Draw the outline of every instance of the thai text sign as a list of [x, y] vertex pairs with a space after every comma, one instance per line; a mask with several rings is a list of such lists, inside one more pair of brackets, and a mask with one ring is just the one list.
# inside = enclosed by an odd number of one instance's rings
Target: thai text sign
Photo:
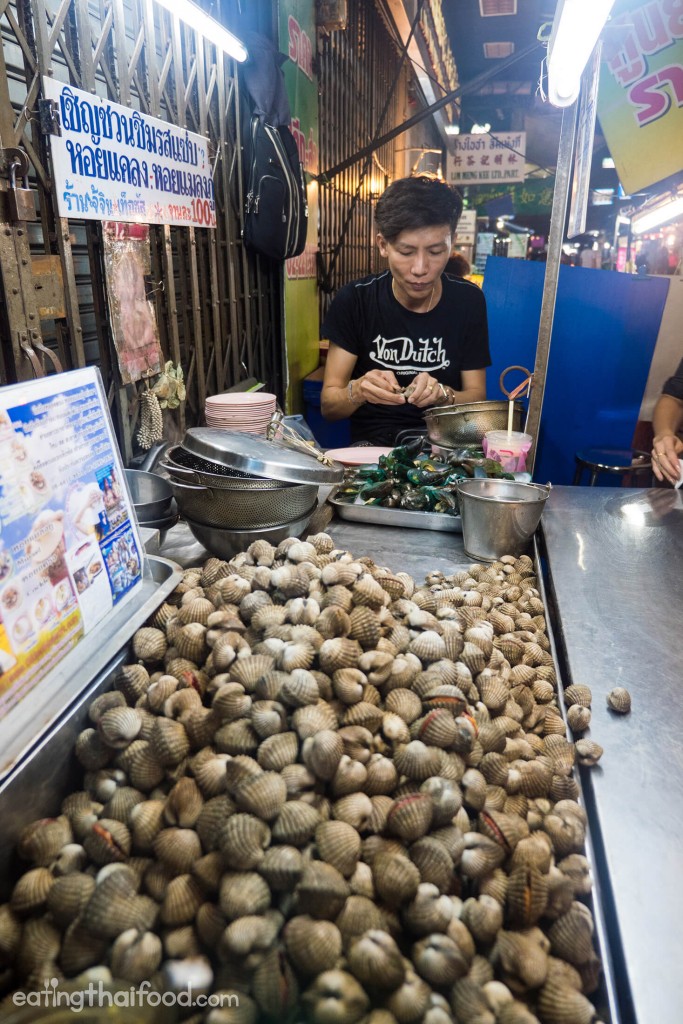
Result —
[[207, 139], [161, 120], [90, 94], [49, 78], [43, 78], [44, 97], [56, 101], [62, 135], [51, 135], [52, 162], [59, 213], [61, 217], [209, 227], [216, 226], [215, 201]]
[[525, 158], [526, 132], [515, 133], [475, 134], [455, 136], [455, 150], [453, 154], [449, 153], [447, 161], [447, 181], [452, 184], [471, 184], [501, 182], [523, 182], [525, 175]]
[[683, 21], [681, 3], [670, 0], [651, 0], [646, 5], [640, 0], [623, 0], [605, 35], [602, 52], [603, 60], [598, 98], [598, 117], [625, 192], [633, 193], [679, 171], [683, 164]]

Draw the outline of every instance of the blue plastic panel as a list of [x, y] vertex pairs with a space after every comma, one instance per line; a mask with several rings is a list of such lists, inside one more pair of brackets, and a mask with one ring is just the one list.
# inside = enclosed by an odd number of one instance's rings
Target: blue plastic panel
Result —
[[[538, 450], [534, 475], [536, 480], [571, 485], [575, 467], [574, 452], [587, 447], [630, 449], [669, 286], [669, 279], [631, 275], [562, 265], [560, 271]], [[540, 262], [488, 257], [484, 285], [489, 319], [492, 365], [487, 372], [487, 394], [489, 399], [500, 398], [499, 377], [505, 367], [516, 364], [534, 368], [545, 266]], [[604, 475], [599, 478], [600, 486], [621, 482]], [[519, 373], [505, 382], [507, 386], [521, 381]]]

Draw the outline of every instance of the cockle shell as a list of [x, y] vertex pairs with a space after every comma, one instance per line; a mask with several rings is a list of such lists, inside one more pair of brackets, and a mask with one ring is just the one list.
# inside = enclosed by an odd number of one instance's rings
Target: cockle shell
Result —
[[366, 766], [366, 780], [363, 788], [369, 796], [380, 795], [389, 795], [394, 791], [398, 782], [398, 772], [392, 760], [378, 753], [371, 756]]
[[312, 673], [306, 670], [307, 666], [297, 667], [285, 674], [277, 699], [290, 708], [297, 708], [316, 704], [321, 695], [318, 684]]
[[142, 627], [133, 635], [133, 651], [136, 657], [145, 662], [153, 663], [162, 661], [167, 649], [167, 643], [165, 633], [161, 630], [154, 627]]
[[549, 942], [539, 928], [532, 928], [522, 932], [500, 930], [491, 954], [491, 962], [500, 968], [505, 982], [512, 991], [521, 993], [538, 988], [545, 982], [548, 971], [548, 958]]
[[589, 908], [579, 902], [575, 902], [568, 912], [559, 917], [550, 927], [548, 933], [553, 954], [576, 966], [584, 964], [594, 956], [592, 941], [594, 928], [592, 916]]
[[227, 794], [222, 794], [206, 801], [195, 825], [195, 829], [200, 838], [203, 849], [207, 852], [218, 849], [218, 841], [221, 830], [227, 820], [236, 810], [236, 806]]
[[240, 719], [225, 724], [215, 732], [215, 748], [220, 752], [235, 756], [240, 755], [248, 755], [257, 752], [259, 745], [259, 737], [250, 722], [245, 719]]
[[455, 908], [449, 896], [442, 894], [436, 886], [430, 883], [420, 883], [414, 899], [402, 909], [402, 918], [405, 925], [415, 936], [423, 936], [438, 932], [445, 932], [455, 912]]
[[393, 938], [385, 931], [376, 929], [367, 931], [351, 942], [347, 954], [348, 965], [353, 974], [363, 985], [391, 991], [399, 987], [405, 979], [405, 968], [402, 955]]
[[506, 853], [511, 853], [519, 841], [530, 833], [526, 821], [519, 816], [491, 809], [481, 811], [478, 819], [481, 832], [501, 845]]
[[243, 958], [268, 951], [277, 935], [281, 919], [274, 911], [269, 911], [263, 915], [247, 915], [236, 919], [227, 926], [221, 938], [219, 949], [220, 956], [228, 961], [233, 957]]
[[307, 1015], [314, 1024], [357, 1024], [370, 1007], [370, 1000], [362, 987], [351, 974], [335, 968], [319, 974], [302, 996], [302, 1002]]
[[430, 777], [438, 774], [441, 761], [439, 752], [437, 748], [429, 746], [420, 740], [414, 740], [407, 744], [397, 747], [394, 753], [394, 762], [398, 771], [412, 780], [421, 782]]
[[199, 836], [194, 830], [187, 828], [170, 827], [161, 830], [155, 838], [152, 845], [155, 856], [175, 873], [180, 874], [189, 872], [194, 862], [201, 856], [202, 848]]
[[337, 869], [325, 862], [312, 861], [305, 866], [296, 890], [298, 908], [301, 913], [329, 920], [336, 918], [350, 893], [348, 883]]
[[332, 921], [318, 920], [306, 915], [292, 917], [285, 927], [283, 934], [285, 948], [294, 967], [306, 975], [313, 976], [334, 968], [342, 954], [342, 937], [340, 931]]
[[364, 793], [356, 792], [342, 797], [334, 802], [332, 806], [332, 813], [334, 818], [345, 822], [361, 833], [365, 832], [368, 828], [374, 812], [374, 808], [371, 798]]
[[252, 697], [246, 693], [242, 684], [237, 682], [230, 682], [222, 685], [214, 692], [211, 707], [218, 714], [223, 722], [231, 722], [247, 716], [250, 712], [252, 704]]
[[93, 771], [105, 767], [110, 761], [115, 753], [104, 741], [100, 734], [95, 729], [89, 728], [79, 733], [75, 745], [75, 753], [78, 760], [85, 769]]
[[574, 684], [564, 690], [564, 701], [567, 706], [578, 704], [586, 707], [590, 707], [592, 700], [592, 693], [589, 687], [583, 684]]
[[132, 844], [131, 835], [126, 825], [114, 819], [103, 818], [93, 824], [83, 838], [83, 846], [91, 858], [98, 864], [102, 865], [125, 861], [130, 853]]
[[220, 831], [217, 845], [229, 870], [250, 870], [257, 867], [263, 857], [263, 851], [268, 847], [271, 837], [270, 830], [264, 820], [249, 814], [238, 813], [231, 816]]
[[266, 821], [272, 821], [280, 812], [287, 798], [287, 791], [285, 781], [278, 772], [266, 771], [259, 774], [243, 779], [232, 791], [234, 798], [239, 806], [250, 813]]
[[23, 915], [37, 912], [44, 908], [54, 881], [52, 873], [45, 867], [36, 867], [20, 877], [14, 886], [10, 899], [10, 906], [13, 912], [18, 915]]
[[380, 899], [389, 906], [396, 907], [409, 902], [414, 898], [421, 880], [419, 871], [415, 864], [405, 856], [389, 853], [379, 853], [374, 859], [372, 865], [372, 872], [375, 891]]
[[225, 873], [221, 882], [219, 897], [220, 907], [229, 922], [250, 914], [262, 914], [269, 908], [271, 899], [270, 890], [264, 878], [253, 872]]
[[315, 705], [308, 705], [296, 709], [291, 717], [291, 723], [300, 739], [304, 740], [324, 730], [337, 730], [337, 716], [331, 704], [321, 700]]
[[363, 650], [370, 650], [375, 648], [380, 637], [381, 633], [380, 623], [376, 613], [369, 606], [362, 604], [357, 604], [350, 613], [350, 628], [347, 635], [358, 642]]
[[299, 847], [303, 846], [311, 840], [315, 830], [321, 819], [318, 811], [310, 805], [300, 800], [292, 800], [285, 803], [271, 828], [273, 839], [277, 842]]
[[165, 820], [170, 825], [175, 825], [185, 828], [192, 828], [195, 824], [204, 805], [204, 800], [201, 792], [196, 782], [192, 778], [184, 777], [179, 780], [170, 791], [166, 800], [164, 811]]
[[17, 847], [19, 855], [25, 860], [31, 861], [35, 866], [47, 867], [58, 854], [62, 847], [71, 842], [73, 837], [68, 818], [63, 815], [57, 818], [46, 818], [35, 821], [23, 828], [19, 836]]
[[141, 932], [136, 929], [129, 929], [120, 934], [113, 944], [110, 955], [113, 976], [135, 984], [138, 984], [151, 977], [160, 965], [163, 951], [161, 939], [155, 934], [149, 931]]
[[417, 719], [422, 714], [422, 704], [419, 697], [412, 691], [403, 687], [399, 687], [391, 690], [386, 696], [385, 705], [387, 710], [397, 714], [409, 725]]
[[315, 840], [321, 859], [335, 868], [345, 877], [349, 878], [355, 870], [361, 851], [361, 838], [357, 831], [351, 826], [337, 819], [319, 823], [315, 831]]
[[455, 719], [451, 711], [445, 708], [436, 708], [431, 710], [422, 718], [415, 721], [410, 731], [413, 738], [422, 741], [425, 745], [447, 748], [451, 747], [456, 738], [458, 730]]
[[166, 886], [160, 912], [160, 919], [167, 926], [176, 927], [191, 923], [194, 919], [199, 908], [204, 901], [204, 895], [198, 882], [189, 874], [180, 874], [170, 880]]
[[390, 832], [409, 842], [420, 838], [427, 833], [431, 823], [433, 814], [433, 807], [431, 799], [427, 793], [413, 793], [396, 800], [388, 816], [387, 827]]
[[271, 847], [266, 850], [257, 866], [259, 872], [266, 880], [273, 891], [280, 892], [293, 892], [303, 872], [304, 861], [301, 851], [292, 846], [281, 845]]
[[319, 633], [326, 639], [332, 639], [336, 637], [343, 637], [348, 636], [351, 628], [351, 621], [348, 612], [337, 604], [330, 604], [322, 610], [316, 622], [316, 627]]
[[548, 887], [547, 876], [533, 866], [517, 866], [510, 873], [508, 881], [506, 896], [506, 918], [509, 925], [514, 928], [523, 928], [536, 924], [545, 911], [548, 897]]
[[589, 727], [591, 720], [591, 712], [589, 708], [577, 704], [570, 706], [567, 710], [567, 720], [570, 727], [574, 733], [579, 733], [583, 732]]
[[78, 917], [87, 904], [95, 888], [95, 879], [88, 875], [78, 871], [55, 879], [47, 896], [47, 907], [57, 924], [65, 928]]
[[320, 669], [331, 676], [338, 669], [349, 667], [354, 667], [357, 663], [362, 651], [361, 645], [355, 640], [345, 637], [334, 637], [323, 642], [318, 653]]
[[156, 722], [149, 741], [150, 750], [160, 765], [170, 767], [179, 764], [190, 751], [190, 745], [185, 728], [181, 723], [161, 716]]
[[431, 984], [438, 986], [450, 985], [467, 973], [469, 966], [469, 962], [453, 939], [444, 934], [435, 933], [417, 942], [413, 947], [411, 956], [414, 966], [421, 977]]
[[335, 922], [342, 936], [344, 948], [348, 948], [349, 943], [355, 938], [372, 929], [382, 929], [385, 923], [382, 911], [371, 899], [358, 895], [349, 895], [344, 904]]
[[482, 878], [503, 863], [506, 855], [504, 847], [494, 840], [483, 834], [470, 832], [465, 834], [465, 848], [462, 854], [460, 864], [462, 873], [469, 878], [477, 880]]
[[299, 748], [299, 741], [296, 732], [283, 732], [269, 737], [262, 741], [258, 750], [257, 757], [259, 765], [266, 771], [280, 771], [287, 765], [295, 764]]
[[305, 739], [302, 751], [302, 758], [307, 767], [321, 780], [328, 781], [334, 777], [344, 752], [344, 744], [342, 736], [336, 730], [324, 729]]
[[406, 960], [405, 965], [406, 970], [404, 983], [389, 995], [385, 1002], [387, 1009], [392, 1013], [399, 1024], [407, 1024], [414, 1020], [422, 1020], [428, 1009], [432, 993], [431, 988], [414, 970], [412, 964]]
[[596, 765], [602, 756], [604, 750], [597, 742], [587, 739], [579, 739], [575, 744], [576, 756], [579, 764], [591, 767]]
[[47, 966], [51, 967], [59, 956], [61, 937], [59, 930], [44, 917], [28, 918], [23, 925], [20, 944], [17, 950], [16, 965], [19, 974], [25, 977], [29, 975], [35, 970], [39, 970]]
[[630, 712], [631, 708], [631, 696], [628, 690], [622, 687], [616, 687], [609, 692], [607, 698], [607, 704], [610, 709], [621, 714], [626, 714]]
[[333, 688], [336, 696], [341, 702], [347, 705], [357, 703], [363, 699], [363, 692], [367, 682], [367, 676], [357, 668], [349, 667], [336, 670], [333, 674], [332, 679]]
[[201, 794], [205, 798], [210, 798], [219, 794], [226, 789], [226, 765], [229, 755], [215, 753], [210, 748], [206, 748], [207, 754], [202, 751], [192, 760], [192, 771]]
[[447, 849], [439, 840], [429, 836], [425, 836], [412, 844], [409, 850], [410, 858], [419, 870], [421, 882], [434, 884], [442, 892], [449, 892], [453, 881], [453, 861]]

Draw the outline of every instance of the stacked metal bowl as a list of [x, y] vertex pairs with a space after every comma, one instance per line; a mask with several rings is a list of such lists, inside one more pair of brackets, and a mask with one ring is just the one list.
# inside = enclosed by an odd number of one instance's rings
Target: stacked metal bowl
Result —
[[[437, 446], [444, 448], [480, 447], [485, 434], [490, 430], [507, 429], [508, 424], [509, 402], [504, 400], [497, 401], [492, 400], [464, 404], [434, 407], [425, 411], [425, 420], [429, 439]], [[515, 403], [513, 414], [512, 430], [521, 431], [524, 408], [521, 403]]]
[[241, 432], [209, 428], [193, 428], [187, 431], [182, 444], [169, 450], [162, 465], [168, 476], [178, 506], [193, 534], [213, 555], [228, 559], [261, 536], [275, 544], [290, 536], [297, 536], [305, 530], [316, 507], [319, 484], [338, 482], [343, 475], [343, 468], [279, 442]]

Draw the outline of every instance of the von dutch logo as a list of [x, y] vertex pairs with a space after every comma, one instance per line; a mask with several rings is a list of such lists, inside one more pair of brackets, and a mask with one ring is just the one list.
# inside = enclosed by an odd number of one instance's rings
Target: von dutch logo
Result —
[[382, 368], [404, 372], [419, 372], [426, 369], [435, 370], [449, 367], [450, 363], [443, 345], [443, 338], [421, 338], [417, 341], [404, 337], [388, 339], [378, 335], [371, 344], [370, 359]]

